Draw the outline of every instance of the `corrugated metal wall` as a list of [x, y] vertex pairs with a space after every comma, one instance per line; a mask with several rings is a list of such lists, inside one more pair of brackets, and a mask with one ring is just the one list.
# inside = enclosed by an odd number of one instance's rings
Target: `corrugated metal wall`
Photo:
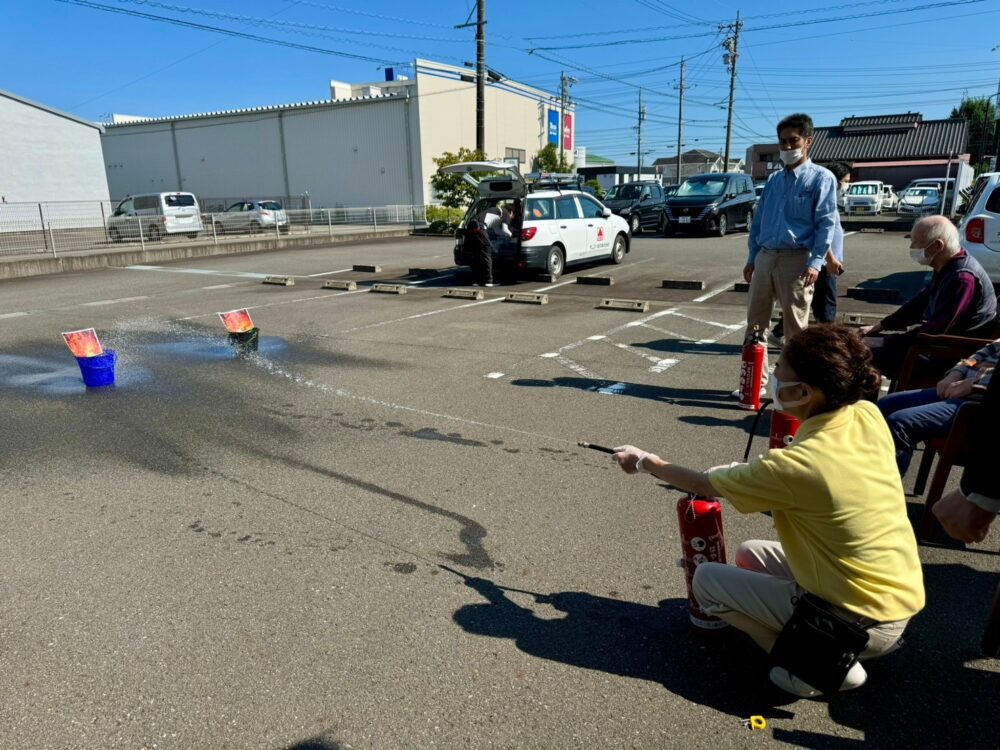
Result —
[[411, 203], [410, 164], [405, 126], [406, 102], [402, 99], [378, 99], [354, 102], [325, 103], [315, 106], [193, 118], [108, 128], [103, 140], [111, 193], [116, 196], [156, 190], [184, 190], [207, 196], [309, 195], [313, 206], [375, 206]]
[[0, 96], [0, 141], [3, 145], [2, 165], [0, 169], [0, 194], [6, 202], [36, 201], [93, 201], [108, 200], [109, 193], [102, 155], [99, 129], [5, 96]]

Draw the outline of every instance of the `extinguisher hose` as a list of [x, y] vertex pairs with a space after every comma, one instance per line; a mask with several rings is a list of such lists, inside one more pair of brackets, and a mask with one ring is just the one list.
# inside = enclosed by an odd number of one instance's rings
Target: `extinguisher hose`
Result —
[[743, 459], [744, 463], [748, 461], [753, 440], [755, 436], [758, 424], [765, 411], [773, 402], [769, 399], [763, 401], [761, 407], [756, 414], [749, 432], [749, 435]]

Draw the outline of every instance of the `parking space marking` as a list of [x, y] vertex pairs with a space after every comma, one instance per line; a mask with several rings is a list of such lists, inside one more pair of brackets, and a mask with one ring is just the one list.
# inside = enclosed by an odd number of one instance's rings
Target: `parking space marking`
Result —
[[499, 372], [491, 372], [484, 377], [491, 379], [498, 379], [503, 377], [505, 373]]
[[307, 275], [307, 277], [312, 278], [348, 272], [353, 270], [353, 268], [347, 268], [331, 271], [323, 272], [312, 274]]
[[133, 270], [154, 271], [189, 274], [224, 276], [242, 278], [263, 279], [268, 276], [277, 274], [269, 274], [246, 272], [227, 272], [207, 269], [176, 268], [145, 265], [133, 265], [122, 268], [122, 270]]
[[628, 344], [617, 342], [610, 341], [607, 342], [619, 349], [654, 363], [652, 367], [649, 368], [650, 372], [661, 373], [676, 364], [679, 360], [667, 358], [662, 358], [643, 352]]
[[680, 339], [684, 339], [685, 335], [646, 323], [635, 323], [629, 325], [631, 326], [648, 328], [649, 329], [673, 338]]
[[584, 378], [591, 380], [600, 381], [605, 379], [576, 362], [564, 356], [558, 355], [555, 359], [559, 364]]
[[81, 302], [80, 306], [106, 306], [116, 304], [119, 300], [109, 299], [101, 300], [82, 303]]
[[212, 290], [233, 288], [237, 286], [234, 284], [220, 284], [218, 285], [213, 285], [201, 287], [198, 289], [203, 290]]
[[20, 317], [29, 315], [31, 313], [25, 312], [13, 312], [11, 313], [0, 314], [0, 319]]
[[[254, 310], [277, 306], [325, 299], [358, 294], [367, 293], [369, 289], [361, 289], [352, 291], [344, 291], [304, 298], [282, 300], [250, 306], [246, 306], [246, 310]], [[218, 312], [212, 312], [172, 319], [175, 322], [185, 321], [217, 316]]]
[[708, 320], [692, 316], [679, 312], [673, 312], [672, 315], [705, 324], [731, 330], [735, 330], [743, 327], [745, 323], [731, 324], [726, 324]]
[[724, 292], [732, 290], [734, 285], [743, 279], [739, 279], [732, 282], [730, 282], [725, 286], [720, 287], [696, 298], [692, 301], [695, 303], [699, 303], [704, 302]]

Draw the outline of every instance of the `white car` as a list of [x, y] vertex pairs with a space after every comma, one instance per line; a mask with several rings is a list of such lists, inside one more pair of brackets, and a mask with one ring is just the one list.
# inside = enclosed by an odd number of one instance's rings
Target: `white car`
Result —
[[883, 185], [883, 190], [882, 211], [893, 211], [897, 209], [899, 198], [891, 185]]
[[1000, 173], [987, 173], [979, 176], [964, 217], [959, 225], [959, 229], [963, 248], [982, 265], [994, 282], [1000, 282]]
[[904, 215], [919, 216], [940, 213], [940, 191], [935, 187], [912, 187], [902, 192], [897, 209], [897, 214]]
[[879, 214], [883, 210], [884, 192], [884, 184], [879, 181], [859, 181], [851, 184], [846, 193], [846, 200], [845, 213], [849, 215], [854, 214], [861, 214], [874, 215]]
[[[514, 213], [509, 226], [513, 236], [492, 235], [494, 267], [510, 271], [547, 273], [554, 279], [561, 276], [566, 267], [575, 263], [605, 259], [616, 264], [621, 263], [630, 248], [629, 224], [592, 196], [581, 190], [566, 176], [544, 176], [530, 187], [515, 165], [504, 162], [465, 162], [442, 167], [441, 172], [462, 175], [467, 182], [476, 186], [480, 198], [471, 205], [456, 232], [454, 259], [457, 266], [470, 266], [471, 255], [464, 247], [465, 228], [472, 219], [499, 208], [502, 202]], [[487, 175], [478, 180], [473, 174]]]
[[213, 214], [212, 218], [216, 233], [229, 232], [260, 232], [270, 228], [273, 232], [276, 223], [279, 228], [287, 228], [288, 224], [287, 214], [280, 202], [272, 200], [249, 200], [238, 202], [228, 207], [224, 212]]

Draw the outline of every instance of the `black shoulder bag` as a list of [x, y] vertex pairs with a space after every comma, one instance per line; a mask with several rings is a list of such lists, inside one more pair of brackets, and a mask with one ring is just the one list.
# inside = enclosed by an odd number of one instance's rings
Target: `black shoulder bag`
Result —
[[838, 692], [848, 672], [869, 642], [867, 628], [877, 624], [867, 618], [847, 619], [827, 602], [809, 593], [793, 599], [795, 607], [793, 614], [780, 633], [769, 655], [774, 666], [782, 667], [799, 679], [825, 694]]

